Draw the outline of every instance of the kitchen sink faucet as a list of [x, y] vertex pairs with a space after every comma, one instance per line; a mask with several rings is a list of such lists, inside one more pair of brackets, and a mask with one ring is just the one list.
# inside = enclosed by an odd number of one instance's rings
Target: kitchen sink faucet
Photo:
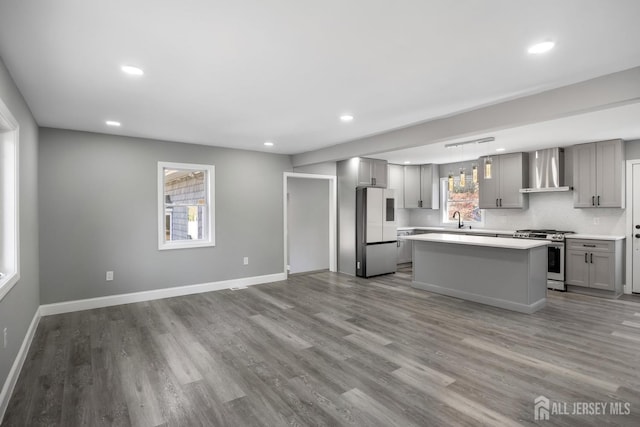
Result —
[[452, 216], [452, 219], [456, 219], [456, 213], [458, 216], [458, 229], [460, 229], [464, 227], [464, 223], [461, 220], [461, 215], [459, 211], [455, 211]]

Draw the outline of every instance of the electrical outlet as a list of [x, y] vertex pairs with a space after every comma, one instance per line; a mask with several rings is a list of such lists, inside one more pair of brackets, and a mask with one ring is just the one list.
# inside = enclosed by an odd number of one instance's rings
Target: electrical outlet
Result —
[[8, 330], [6, 327], [3, 330], [3, 348], [7, 348], [8, 338], [7, 340]]
[[248, 257], [244, 257], [243, 259], [243, 263], [244, 265], [248, 265], [249, 263], [249, 259]]
[[106, 274], [106, 281], [113, 281], [114, 279], [114, 272], [112, 271], [107, 271]]

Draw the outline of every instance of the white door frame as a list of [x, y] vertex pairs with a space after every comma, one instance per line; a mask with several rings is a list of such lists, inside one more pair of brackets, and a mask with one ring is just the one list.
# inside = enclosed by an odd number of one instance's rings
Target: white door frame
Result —
[[633, 238], [633, 224], [633, 166], [640, 164], [640, 159], [626, 160], [626, 226], [625, 237], [626, 235], [626, 283], [624, 287], [624, 293], [640, 292], [640, 282], [637, 289], [633, 289]]
[[332, 273], [337, 271], [337, 177], [332, 175], [311, 174], [291, 172], [283, 172], [283, 207], [284, 229], [284, 273], [288, 276], [289, 272], [287, 266], [288, 262], [288, 210], [287, 205], [288, 183], [288, 178], [293, 178], [316, 179], [327, 180], [329, 188], [329, 269]]

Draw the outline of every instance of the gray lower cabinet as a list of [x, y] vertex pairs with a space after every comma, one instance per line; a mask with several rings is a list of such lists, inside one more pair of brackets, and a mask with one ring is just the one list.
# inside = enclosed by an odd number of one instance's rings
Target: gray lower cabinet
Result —
[[566, 255], [566, 284], [608, 291], [622, 292], [622, 241], [584, 240], [568, 239]]
[[526, 208], [525, 195], [518, 190], [528, 186], [529, 168], [528, 153], [512, 153], [491, 157], [491, 177], [485, 175], [485, 165], [486, 158], [479, 158], [479, 207], [483, 209], [518, 208]]
[[613, 140], [584, 144], [580, 144], [573, 147], [574, 158], [573, 163], [574, 207], [579, 208], [590, 208], [607, 207], [624, 208], [624, 184], [623, 173], [624, 145], [622, 140]]

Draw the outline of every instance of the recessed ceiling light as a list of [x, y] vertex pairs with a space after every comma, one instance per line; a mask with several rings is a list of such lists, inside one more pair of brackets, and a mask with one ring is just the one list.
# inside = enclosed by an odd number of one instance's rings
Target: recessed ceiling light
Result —
[[409, 164], [412, 162], [410, 161], [404, 161], [404, 164]]
[[266, 141], [265, 143], [264, 141], [264, 145], [268, 147], [270, 147], [274, 146], [274, 143], [270, 141]]
[[543, 41], [545, 42], [538, 43], [533, 45], [529, 47], [528, 52], [530, 54], [540, 54], [545, 53], [551, 50], [555, 45], [556, 44], [552, 41]]
[[125, 73], [131, 75], [140, 76], [144, 74], [144, 71], [140, 68], [134, 66], [126, 65], [122, 65], [121, 70]]
[[353, 121], [354, 117], [355, 116], [349, 115], [343, 115], [339, 117], [342, 122], [349, 122]]
[[120, 127], [121, 125], [121, 123], [117, 121], [108, 120], [104, 123], [106, 123], [106, 125], [114, 127]]
[[496, 151], [498, 152], [502, 152], [506, 150], [505, 148], [497, 148]]

